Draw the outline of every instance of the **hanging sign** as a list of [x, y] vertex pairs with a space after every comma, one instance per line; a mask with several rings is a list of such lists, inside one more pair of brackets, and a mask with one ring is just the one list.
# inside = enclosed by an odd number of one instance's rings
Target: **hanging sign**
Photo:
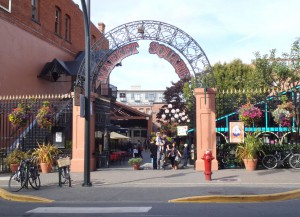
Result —
[[177, 136], [186, 136], [187, 135], [188, 127], [189, 126], [177, 126]]
[[231, 143], [243, 143], [244, 141], [244, 122], [238, 121], [234, 122], [230, 122], [229, 125], [230, 128], [229, 131], [230, 136], [229, 137], [230, 140], [228, 141]]

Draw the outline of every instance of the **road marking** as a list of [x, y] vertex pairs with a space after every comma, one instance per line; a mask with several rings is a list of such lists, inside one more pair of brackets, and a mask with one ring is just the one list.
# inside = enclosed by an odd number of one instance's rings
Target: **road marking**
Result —
[[39, 207], [32, 210], [25, 212], [28, 213], [53, 213], [60, 214], [85, 213], [144, 213], [149, 212], [149, 210], [153, 207]]

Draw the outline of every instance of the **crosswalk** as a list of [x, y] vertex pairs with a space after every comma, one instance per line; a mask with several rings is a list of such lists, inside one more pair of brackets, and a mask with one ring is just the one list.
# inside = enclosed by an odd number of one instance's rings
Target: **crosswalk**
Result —
[[104, 214], [111, 213], [109, 214], [126, 213], [146, 213], [150, 211], [152, 207], [40, 207], [33, 209], [26, 212], [26, 213], [31, 214]]

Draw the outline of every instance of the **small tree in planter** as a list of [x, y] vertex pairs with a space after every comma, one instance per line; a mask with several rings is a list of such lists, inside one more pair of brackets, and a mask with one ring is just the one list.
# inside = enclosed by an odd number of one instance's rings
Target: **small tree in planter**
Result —
[[28, 158], [29, 156], [28, 152], [24, 152], [17, 148], [8, 154], [4, 160], [7, 165], [11, 167], [10, 168], [12, 172], [17, 171], [19, 164], [22, 158], [23, 159]]
[[46, 144], [45, 143], [41, 144], [38, 143], [38, 148], [36, 148], [33, 150], [32, 157], [37, 164], [38, 162], [41, 166], [41, 168], [43, 173], [47, 173], [51, 171], [52, 167], [52, 165], [55, 161], [56, 160], [58, 155], [60, 152], [60, 150], [55, 146], [50, 143]]
[[135, 170], [138, 170], [143, 160], [142, 158], [131, 158], [128, 160], [128, 164], [133, 166]]

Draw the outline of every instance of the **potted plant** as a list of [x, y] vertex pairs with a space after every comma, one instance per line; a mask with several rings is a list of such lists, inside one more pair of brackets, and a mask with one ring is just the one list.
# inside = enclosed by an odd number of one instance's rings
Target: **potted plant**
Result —
[[243, 105], [238, 109], [239, 119], [244, 122], [245, 126], [250, 126], [258, 121], [262, 116], [262, 112], [259, 108], [254, 106], [254, 105], [250, 103], [247, 103]]
[[36, 115], [38, 125], [40, 128], [51, 129], [52, 125], [53, 116], [53, 112], [51, 108], [50, 107], [50, 102], [48, 101], [44, 101], [42, 106], [38, 111], [37, 117]]
[[46, 144], [45, 143], [41, 144], [38, 143], [38, 148], [34, 148], [33, 152], [32, 153], [32, 157], [36, 163], [40, 164], [42, 172], [42, 173], [46, 173], [50, 172], [52, 168], [52, 164], [54, 163], [57, 158], [57, 157], [60, 152], [60, 150], [55, 146], [50, 143]]
[[285, 101], [281, 104], [276, 106], [278, 107], [272, 112], [272, 116], [273, 116], [275, 122], [281, 126], [291, 127], [291, 120], [295, 115], [294, 108], [295, 108], [292, 102]]
[[30, 106], [26, 105], [23, 102], [18, 104], [17, 108], [13, 109], [13, 110], [8, 116], [9, 121], [11, 122], [13, 126], [18, 128], [20, 127], [24, 127], [26, 124], [29, 118], [30, 114]]
[[13, 172], [17, 171], [19, 164], [22, 158], [23, 159], [24, 159], [28, 157], [28, 153], [26, 153], [22, 151], [21, 150], [16, 148], [8, 154], [4, 160], [7, 165], [10, 166], [10, 170]]
[[243, 161], [245, 166], [246, 170], [254, 170], [256, 169], [257, 161], [257, 157], [259, 153], [259, 152], [263, 152], [262, 149], [262, 143], [263, 145], [262, 139], [258, 137], [259, 133], [260, 132], [254, 132], [252, 133], [247, 133], [244, 139], [244, 142], [239, 144], [236, 149], [237, 158], [241, 161]]
[[138, 170], [143, 160], [142, 158], [131, 158], [128, 160], [128, 164], [133, 166], [134, 168], [134, 170]]

